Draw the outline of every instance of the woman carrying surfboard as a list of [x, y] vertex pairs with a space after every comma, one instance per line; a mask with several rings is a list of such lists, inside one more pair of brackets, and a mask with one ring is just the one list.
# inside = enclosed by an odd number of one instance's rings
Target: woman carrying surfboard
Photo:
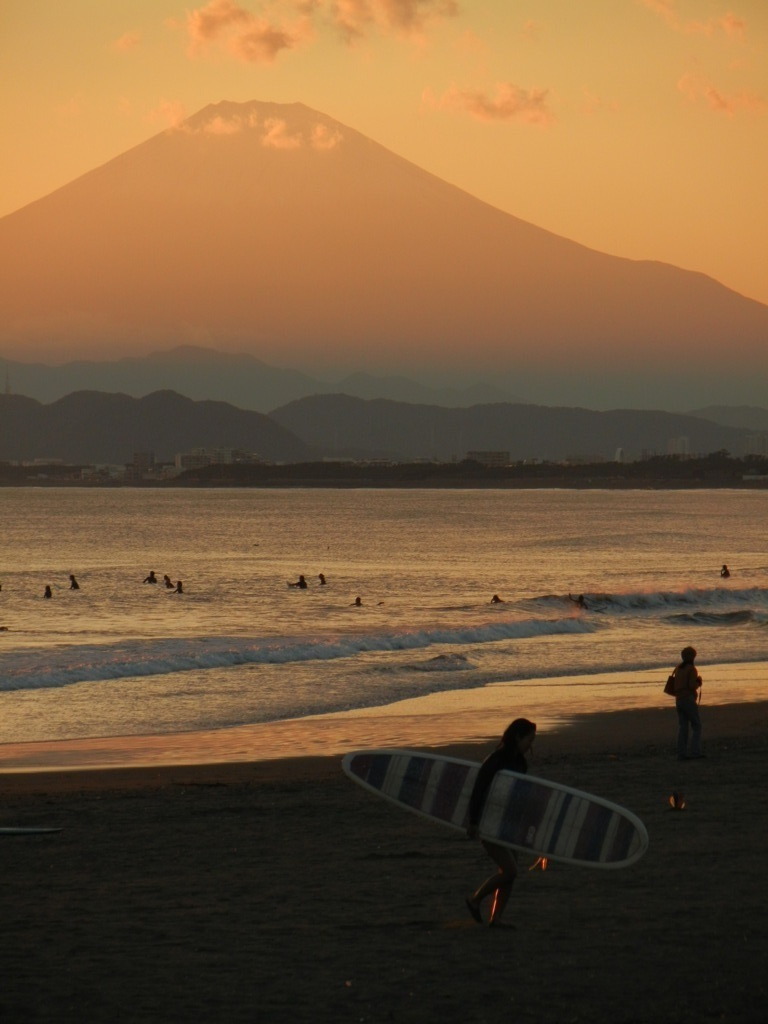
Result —
[[[523, 774], [527, 772], [527, 762], [524, 755], [530, 748], [535, 738], [536, 724], [524, 718], [514, 720], [506, 729], [497, 748], [480, 766], [469, 803], [467, 836], [477, 839], [484, 803], [494, 777], [499, 770], [508, 770]], [[466, 904], [471, 916], [482, 925], [481, 903], [486, 896], [493, 894], [489, 926], [499, 926], [517, 873], [516, 854], [508, 847], [481, 839], [483, 847], [497, 866], [499, 870], [483, 882], [475, 892], [466, 898]]]

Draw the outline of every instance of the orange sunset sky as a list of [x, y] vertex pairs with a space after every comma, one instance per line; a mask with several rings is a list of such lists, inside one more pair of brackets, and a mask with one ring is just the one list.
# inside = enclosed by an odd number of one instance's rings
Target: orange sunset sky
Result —
[[215, 0], [200, 4], [161, 0], [27, 0], [0, 8], [5, 80], [0, 96], [7, 155], [0, 165], [0, 216], [15, 211], [217, 100], [301, 102], [336, 118], [424, 168], [509, 213], [606, 253], [637, 259], [656, 259], [706, 273], [746, 296], [768, 303], [768, 6], [765, 0], [413, 0]]

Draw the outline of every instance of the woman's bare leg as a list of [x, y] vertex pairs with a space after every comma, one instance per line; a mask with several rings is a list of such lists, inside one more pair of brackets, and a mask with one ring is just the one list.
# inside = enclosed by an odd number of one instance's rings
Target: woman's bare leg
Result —
[[498, 922], [503, 912], [509, 897], [517, 872], [515, 856], [509, 848], [501, 846], [482, 840], [482, 845], [490, 857], [498, 866], [498, 871], [483, 882], [471, 897], [467, 901], [471, 911], [473, 907], [479, 911], [480, 902], [487, 896], [494, 893], [495, 897], [493, 902], [490, 920], [491, 924]]

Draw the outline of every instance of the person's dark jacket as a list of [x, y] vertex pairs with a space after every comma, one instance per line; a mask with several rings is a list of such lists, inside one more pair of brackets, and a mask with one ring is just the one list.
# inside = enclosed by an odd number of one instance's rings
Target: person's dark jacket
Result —
[[496, 773], [501, 770], [508, 770], [523, 774], [527, 772], [527, 762], [525, 758], [518, 750], [502, 746], [498, 748], [481, 764], [469, 802], [469, 827], [476, 827], [479, 823], [487, 794]]

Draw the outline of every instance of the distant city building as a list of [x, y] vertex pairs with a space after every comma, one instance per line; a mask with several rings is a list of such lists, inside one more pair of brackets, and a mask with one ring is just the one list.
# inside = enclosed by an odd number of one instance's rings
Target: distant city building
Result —
[[510, 455], [509, 451], [468, 451], [465, 459], [477, 462], [488, 467], [502, 467], [510, 465]]
[[688, 436], [682, 436], [674, 438], [670, 438], [667, 443], [667, 454], [672, 455], [690, 455], [690, 442]]
[[618, 463], [624, 463], [625, 459], [625, 453], [623, 447], [617, 447], [615, 452], [614, 461]]
[[125, 466], [124, 479], [128, 482], [138, 482], [153, 477], [155, 472], [155, 457], [154, 452], [134, 452], [130, 463]]
[[176, 454], [174, 462], [178, 470], [198, 469], [212, 465], [228, 465], [236, 463], [260, 463], [264, 461], [262, 457], [255, 453], [247, 453], [238, 449], [219, 447], [197, 447], [188, 452]]
[[748, 435], [744, 440], [744, 455], [757, 455], [764, 456], [768, 455], [768, 433], [757, 433]]
[[135, 452], [133, 455], [131, 466], [135, 474], [139, 476], [152, 471], [155, 466], [155, 457], [154, 452]]
[[606, 461], [606, 457], [601, 454], [593, 453], [595, 454], [586, 454], [580, 455], [570, 454], [561, 462], [565, 465], [590, 465], [602, 463]]

